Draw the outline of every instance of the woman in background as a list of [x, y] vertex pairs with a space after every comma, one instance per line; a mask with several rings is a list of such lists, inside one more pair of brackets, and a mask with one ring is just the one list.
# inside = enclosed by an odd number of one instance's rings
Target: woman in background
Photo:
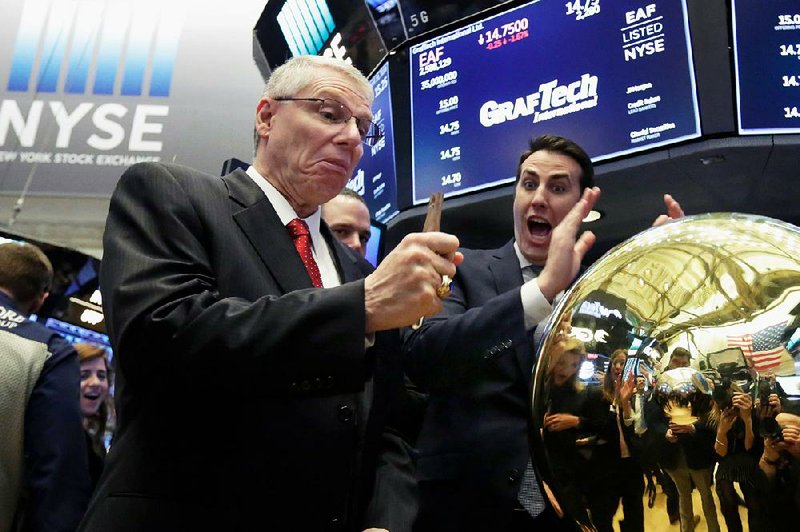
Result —
[[109, 381], [110, 373], [106, 350], [96, 345], [82, 343], [73, 345], [79, 355], [81, 384], [80, 389], [80, 404], [87, 441], [90, 476], [95, 487], [101, 474], [106, 453], [105, 440], [105, 434], [109, 415], [113, 410], [111, 399], [109, 395]]
[[739, 532], [743, 530], [742, 522], [739, 513], [739, 498], [735, 489], [734, 482], [739, 484], [748, 512], [748, 525], [751, 532], [763, 531], [767, 528], [764, 524], [764, 511], [765, 503], [757, 487], [758, 460], [763, 451], [763, 444], [760, 438], [756, 437], [757, 431], [754, 427], [756, 423], [752, 398], [749, 393], [745, 393], [736, 383], [731, 383], [731, 395], [730, 404], [719, 404], [715, 400], [712, 417], [712, 426], [716, 424], [715, 451], [719, 458], [716, 473], [716, 490], [720, 504], [720, 509], [730, 532]]
[[556, 480], [556, 497], [560, 507], [581, 525], [589, 525], [591, 522], [586, 511], [585, 483], [587, 460], [578, 450], [577, 441], [583, 433], [589, 430], [584, 412], [586, 397], [585, 390], [579, 383], [577, 373], [586, 357], [585, 344], [573, 337], [568, 337], [555, 344], [549, 353], [549, 364], [545, 386], [545, 393], [547, 409], [543, 422], [543, 438], [549, 459], [548, 464], [551, 476]]
[[594, 411], [590, 416], [590, 422], [598, 427], [597, 440], [589, 467], [594, 484], [593, 496], [588, 499], [594, 524], [599, 532], [612, 532], [614, 516], [621, 501], [625, 520], [619, 523], [622, 532], [644, 532], [644, 514], [643, 505], [644, 479], [635, 442], [631, 402], [635, 387], [635, 374], [624, 376], [623, 371], [627, 357], [627, 350], [619, 349], [612, 353], [601, 390], [591, 390], [588, 403]]

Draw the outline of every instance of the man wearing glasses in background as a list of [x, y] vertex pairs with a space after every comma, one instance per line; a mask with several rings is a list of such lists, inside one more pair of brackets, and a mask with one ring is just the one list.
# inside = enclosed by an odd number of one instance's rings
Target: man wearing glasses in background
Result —
[[361, 73], [343, 62], [319, 57], [297, 57], [274, 71], [256, 110], [256, 156], [251, 167], [220, 178], [175, 165], [155, 163], [136, 164], [123, 175], [112, 198], [104, 240], [104, 260], [101, 276], [106, 316], [115, 351], [119, 426], [103, 475], [81, 530], [92, 532], [202, 530], [409, 530], [414, 514], [413, 479], [407, 447], [399, 433], [386, 427], [391, 404], [403, 385], [397, 329], [441, 310], [442, 275], [452, 277], [461, 258], [456, 237], [441, 233], [409, 234], [375, 271], [336, 240], [321, 219], [319, 206], [340, 193], [363, 153], [363, 144], [375, 144], [382, 134], [371, 121], [372, 89]]

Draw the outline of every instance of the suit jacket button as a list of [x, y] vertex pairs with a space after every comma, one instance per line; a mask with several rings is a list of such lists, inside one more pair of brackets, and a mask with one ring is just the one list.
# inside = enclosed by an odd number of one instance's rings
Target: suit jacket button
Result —
[[353, 409], [348, 405], [340, 405], [338, 412], [338, 418], [340, 422], [344, 423], [348, 423], [352, 421], [353, 417]]
[[515, 483], [520, 477], [520, 470], [519, 470], [515, 468], [511, 469], [508, 473], [508, 481], [511, 483]]
[[307, 380], [303, 380], [300, 384], [300, 389], [305, 392], [305, 391], [309, 391], [311, 387], [311, 383]]

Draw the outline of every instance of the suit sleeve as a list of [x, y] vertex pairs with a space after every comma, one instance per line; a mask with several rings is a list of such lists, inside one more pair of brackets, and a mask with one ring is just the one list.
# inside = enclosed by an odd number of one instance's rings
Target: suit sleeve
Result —
[[79, 404], [80, 374], [77, 353], [65, 343], [46, 362], [28, 403], [25, 421], [25, 481], [28, 503], [25, 520], [27, 529], [43, 532], [70, 532], [75, 530], [87, 507], [91, 491], [86, 443], [83, 431]]
[[[334, 288], [298, 290], [280, 296], [276, 287], [264, 286], [265, 295], [253, 301], [219, 294], [215, 261], [222, 260], [211, 224], [223, 223], [222, 217], [232, 215], [228, 212], [209, 215], [207, 203], [229, 201], [223, 185], [181, 168], [156, 164], [136, 164], [123, 175], [112, 198], [104, 238], [104, 256], [101, 279], [110, 330], [128, 386], [149, 385], [163, 381], [166, 386], [176, 375], [197, 387], [213, 387], [216, 393], [228, 391], [225, 386], [235, 387], [235, 392], [284, 395], [357, 391], [362, 388], [366, 372], [364, 340], [365, 321], [363, 280]], [[221, 353], [235, 361], [240, 379], [218, 379]], [[250, 275], [243, 264], [241, 275]]]
[[404, 353], [410, 378], [424, 390], [431, 391], [458, 387], [474, 379], [479, 379], [482, 367], [493, 362], [496, 357], [514, 356], [514, 349], [531, 349], [531, 341], [525, 327], [522, 303], [518, 289], [511, 290], [490, 299], [481, 306], [469, 308], [459, 272], [455, 277], [451, 294], [444, 302], [444, 308], [438, 315], [424, 320], [422, 326], [416, 330], [409, 329], [405, 334]]
[[364, 528], [384, 528], [392, 532], [410, 532], [418, 511], [418, 497], [417, 486], [414, 474], [415, 468], [413, 457], [414, 449], [402, 434], [386, 429], [382, 435], [381, 448], [378, 458], [372, 497], [367, 509]]

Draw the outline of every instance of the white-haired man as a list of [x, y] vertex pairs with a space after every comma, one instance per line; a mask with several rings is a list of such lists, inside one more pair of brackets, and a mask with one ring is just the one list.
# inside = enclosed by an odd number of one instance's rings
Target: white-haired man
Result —
[[362, 143], [373, 144], [382, 134], [371, 121], [372, 89], [362, 74], [338, 60], [298, 56], [273, 72], [256, 112], [257, 149], [252, 167], [219, 178], [167, 163], [135, 165], [124, 174], [113, 196], [105, 233], [102, 281], [107, 321], [115, 350], [120, 427], [82, 530], [112, 532], [123, 530], [361, 530], [372, 527], [395, 531], [408, 529], [412, 516], [406, 510], [414, 489], [400, 477], [411, 474], [402, 441], [385, 426], [392, 401], [403, 385], [396, 329], [441, 310], [442, 275], [453, 276], [460, 257], [457, 238], [441, 233], [408, 235], [376, 271], [343, 247], [320, 220], [319, 206], [338, 195], [364, 152]]

